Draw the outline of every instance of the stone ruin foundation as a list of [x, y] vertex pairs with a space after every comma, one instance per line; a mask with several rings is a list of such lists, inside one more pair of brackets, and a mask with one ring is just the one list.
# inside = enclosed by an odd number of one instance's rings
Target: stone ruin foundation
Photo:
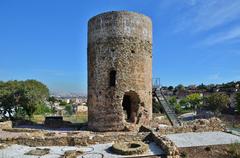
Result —
[[99, 131], [117, 131], [124, 130], [127, 124], [140, 125], [148, 124], [152, 117], [152, 23], [150, 18], [146, 16], [132, 12], [122, 11], [114, 11], [98, 15], [90, 19], [88, 23], [88, 104], [88, 126], [90, 130]]

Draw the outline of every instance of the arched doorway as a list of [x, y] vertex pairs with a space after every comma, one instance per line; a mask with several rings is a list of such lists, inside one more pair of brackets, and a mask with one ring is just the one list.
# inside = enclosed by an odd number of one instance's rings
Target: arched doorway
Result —
[[137, 115], [139, 107], [140, 101], [139, 97], [137, 93], [133, 91], [129, 91], [124, 94], [122, 104], [125, 115], [125, 117], [126, 121], [131, 123], [135, 123], [137, 119]]

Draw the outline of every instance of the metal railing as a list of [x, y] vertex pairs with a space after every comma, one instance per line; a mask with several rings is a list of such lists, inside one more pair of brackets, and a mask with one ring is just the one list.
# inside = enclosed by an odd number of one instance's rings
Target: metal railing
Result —
[[[181, 121], [178, 119], [174, 109], [173, 108], [169, 103], [167, 99], [162, 92], [161, 89], [154, 89], [153, 92], [153, 94], [157, 99], [159, 103], [163, 108], [169, 120], [173, 126], [181, 126]], [[163, 100], [159, 100], [161, 99], [159, 97], [163, 98]]]

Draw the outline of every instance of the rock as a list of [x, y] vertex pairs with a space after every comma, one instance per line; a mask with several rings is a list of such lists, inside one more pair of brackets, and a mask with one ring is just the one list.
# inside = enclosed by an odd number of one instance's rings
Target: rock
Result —
[[159, 121], [166, 119], [165, 118], [165, 116], [157, 116], [159, 117], [155, 117], [154, 120]]
[[4, 149], [9, 146], [6, 144], [0, 144], [0, 149]]
[[6, 121], [4, 122], [0, 122], [0, 129], [11, 129], [12, 127], [12, 121]]
[[159, 124], [157, 128], [158, 129], [160, 129], [165, 128], [170, 126], [163, 124]]
[[50, 149], [46, 148], [42, 149], [41, 148], [38, 148], [31, 150], [23, 155], [28, 155], [41, 156], [48, 154], [49, 154]]
[[65, 151], [64, 156], [63, 154], [62, 158], [78, 158], [76, 157], [83, 154], [83, 152], [82, 151], [72, 150], [67, 150], [69, 151]]

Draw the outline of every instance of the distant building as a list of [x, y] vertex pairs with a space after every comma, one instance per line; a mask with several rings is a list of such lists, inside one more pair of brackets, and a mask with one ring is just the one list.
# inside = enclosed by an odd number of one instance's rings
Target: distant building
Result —
[[70, 103], [70, 99], [64, 99], [64, 100], [68, 105]]

